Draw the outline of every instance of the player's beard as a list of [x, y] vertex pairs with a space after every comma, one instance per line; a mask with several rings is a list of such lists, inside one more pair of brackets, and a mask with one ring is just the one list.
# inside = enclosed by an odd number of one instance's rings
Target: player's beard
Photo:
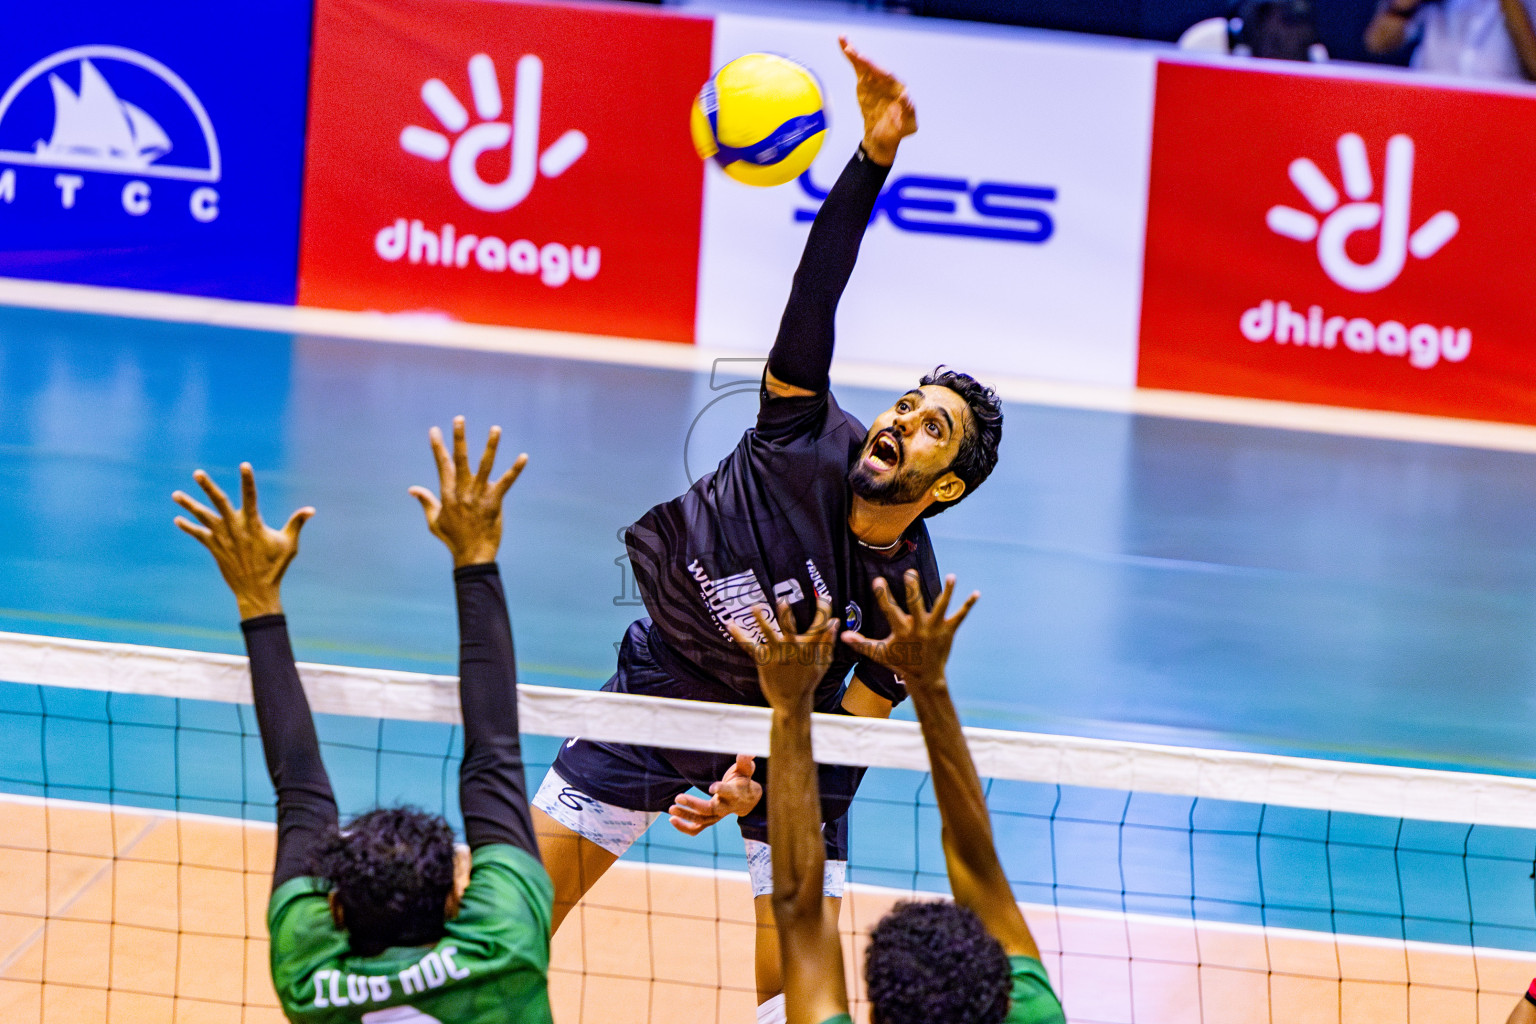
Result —
[[846, 476], [850, 487], [856, 495], [873, 504], [890, 505], [908, 504], [920, 500], [938, 477], [927, 478], [913, 469], [901, 467], [896, 472], [877, 476], [870, 470], [861, 454]]

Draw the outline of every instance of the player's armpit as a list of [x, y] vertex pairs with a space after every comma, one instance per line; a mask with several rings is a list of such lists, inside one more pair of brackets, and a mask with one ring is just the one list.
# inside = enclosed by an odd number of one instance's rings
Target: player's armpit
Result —
[[844, 694], [841, 704], [842, 710], [856, 717], [889, 718], [894, 708], [894, 703], [876, 693], [856, 675]]
[[767, 391], [775, 397], [783, 398], [796, 397], [810, 397], [815, 395], [819, 392], [784, 382], [775, 377], [770, 370], [765, 370], [764, 385]]

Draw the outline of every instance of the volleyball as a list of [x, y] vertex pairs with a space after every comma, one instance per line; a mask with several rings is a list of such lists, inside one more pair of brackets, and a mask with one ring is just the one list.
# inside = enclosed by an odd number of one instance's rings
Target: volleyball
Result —
[[725, 64], [704, 86], [692, 106], [691, 136], [701, 159], [713, 159], [732, 179], [754, 186], [772, 186], [787, 183], [804, 172], [821, 149], [827, 123], [820, 83], [809, 69], [789, 58], [765, 53], [750, 53]]

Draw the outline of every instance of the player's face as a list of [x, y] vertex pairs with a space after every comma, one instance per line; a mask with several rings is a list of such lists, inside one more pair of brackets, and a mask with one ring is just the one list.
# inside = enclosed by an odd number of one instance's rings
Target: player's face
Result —
[[[959, 449], [971, 413], [963, 398], [952, 389], [939, 385], [927, 385], [907, 392], [873, 422], [860, 455], [849, 472], [849, 481], [856, 494], [879, 504], [902, 504], [918, 501], [936, 489], [945, 490], [941, 500], [957, 499], [964, 487], [949, 469]], [[958, 484], [959, 490], [947, 493]]]

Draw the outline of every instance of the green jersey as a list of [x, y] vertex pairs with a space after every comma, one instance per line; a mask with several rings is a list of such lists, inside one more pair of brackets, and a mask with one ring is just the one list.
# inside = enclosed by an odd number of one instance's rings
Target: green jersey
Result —
[[551, 1024], [547, 986], [553, 895], [552, 882], [538, 859], [514, 845], [486, 845], [474, 851], [470, 881], [457, 916], [446, 923], [446, 935], [432, 947], [396, 947], [374, 957], [350, 956], [348, 935], [334, 926], [324, 881], [308, 877], [294, 878], [273, 891], [268, 912], [273, 983], [284, 1013], [292, 1021], [307, 1024], [371, 1024], [397, 1020], [401, 1024]]
[[1002, 1024], [1065, 1024], [1064, 1012], [1052, 988], [1043, 964], [1036, 958], [1024, 956], [1010, 956], [1010, 961], [1012, 984], [1010, 1009]]
[[[1012, 983], [1010, 1008], [1002, 1024], [1065, 1024], [1063, 1010], [1051, 987], [1043, 965], [1038, 959], [1024, 956], [1009, 957]], [[853, 1024], [850, 1015], [842, 1014], [826, 1019], [822, 1024]]]

